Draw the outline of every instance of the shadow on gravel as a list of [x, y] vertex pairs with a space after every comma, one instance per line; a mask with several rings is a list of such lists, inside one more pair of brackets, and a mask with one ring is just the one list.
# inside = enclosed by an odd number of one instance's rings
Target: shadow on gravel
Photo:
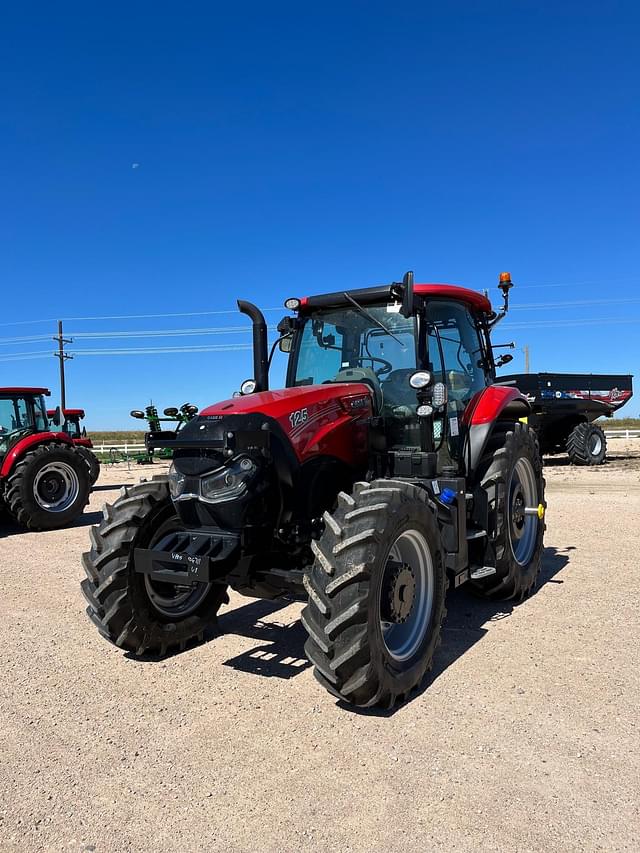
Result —
[[[219, 618], [217, 631], [204, 640], [209, 642], [221, 634], [233, 634], [259, 641], [259, 645], [223, 662], [223, 666], [262, 677], [288, 679], [295, 676], [311, 666], [304, 653], [306, 632], [299, 620], [291, 624], [280, 624], [261, 620], [291, 605], [291, 599], [279, 599], [274, 601], [256, 600], [243, 606], [224, 612]], [[557, 576], [568, 563], [575, 546], [569, 546], [561, 550], [551, 547], [544, 548], [542, 566], [538, 584], [532, 595], [521, 604], [507, 601], [494, 602], [476, 598], [463, 588], [448, 591], [447, 598], [448, 613], [443, 629], [442, 644], [436, 654], [433, 670], [420, 688], [411, 697], [410, 701], [429, 689], [441, 674], [487, 634], [487, 623], [508, 618], [516, 608], [522, 607], [548, 583], [564, 583]], [[369, 716], [390, 717], [404, 706], [400, 704], [391, 710], [355, 708], [339, 700], [338, 706], [352, 713]], [[128, 652], [126, 657], [149, 662], [163, 661], [167, 659], [144, 655], [140, 659]], [[177, 650], [167, 657], [181, 653]]]
[[[547, 583], [563, 584], [563, 580], [555, 577], [569, 562], [574, 546], [569, 546], [561, 550], [551, 547], [544, 548], [542, 565], [538, 583], [533, 593], [521, 604], [511, 601], [490, 601], [475, 597], [464, 586], [456, 590], [449, 589], [446, 602], [447, 615], [442, 632], [442, 643], [435, 656], [433, 669], [421, 686], [410, 698], [409, 702], [416, 698], [426, 691], [448, 667], [452, 665], [487, 634], [486, 624], [507, 618], [519, 607], [526, 607], [527, 601], [536, 596]], [[339, 700], [339, 706], [352, 713], [369, 716], [390, 717], [402, 709], [403, 705], [397, 705], [393, 710], [359, 708], [355, 708]]]
[[227, 661], [222, 664], [236, 670], [265, 677], [292, 678], [311, 666], [304, 654], [304, 643], [306, 639], [306, 633], [300, 621], [285, 625], [260, 621], [265, 617], [290, 605], [290, 600], [281, 599], [274, 601], [259, 600], [221, 615], [218, 620], [220, 632], [234, 634], [261, 641], [261, 644]]
[[[94, 492], [115, 490], [124, 488], [123, 487], [127, 484], [122, 483], [118, 484], [108, 485], [93, 486], [91, 491]], [[129, 485], [133, 485], [130, 482]]]

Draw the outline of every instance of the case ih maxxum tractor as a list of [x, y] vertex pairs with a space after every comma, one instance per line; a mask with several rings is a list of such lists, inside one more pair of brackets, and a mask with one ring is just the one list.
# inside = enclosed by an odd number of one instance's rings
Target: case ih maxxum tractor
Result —
[[254, 378], [243, 383], [240, 395], [205, 409], [172, 439], [164, 433], [157, 445], [174, 449], [170, 474], [127, 488], [92, 532], [92, 548], [84, 557], [88, 614], [104, 637], [130, 652], [162, 654], [202, 638], [215, 623], [216, 611], [228, 600], [227, 588], [256, 597], [297, 596], [307, 601], [301, 618], [308, 635], [306, 651], [319, 682], [334, 695], [354, 705], [393, 707], [422, 682], [439, 643], [447, 584], [470, 583], [481, 597], [522, 599], [533, 589], [540, 567], [544, 526], [544, 484], [537, 438], [525, 422], [530, 405], [516, 388], [497, 385], [490, 330], [508, 309], [509, 274], [500, 275], [505, 305], [496, 313], [485, 295], [459, 287], [414, 283], [410, 272], [401, 283], [285, 301], [292, 314], [279, 323], [280, 349], [289, 353], [286, 388], [269, 391], [267, 331], [263, 315], [253, 304], [239, 301], [239, 309], [253, 320]]
[[0, 507], [5, 509], [22, 525], [33, 530], [43, 530], [64, 527], [81, 515], [89, 499], [90, 489], [88, 466], [67, 434], [50, 431], [44, 397], [50, 394], [49, 389], [13, 387], [0, 389]]

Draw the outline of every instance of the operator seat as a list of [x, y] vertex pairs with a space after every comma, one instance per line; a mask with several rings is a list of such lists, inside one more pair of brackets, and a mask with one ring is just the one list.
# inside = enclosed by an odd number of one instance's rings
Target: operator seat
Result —
[[411, 387], [409, 383], [410, 377], [416, 372], [416, 368], [407, 368], [391, 371], [381, 387], [383, 395], [384, 405], [391, 408], [403, 407], [414, 409], [417, 405], [416, 390]]
[[360, 367], [354, 368], [341, 368], [331, 381], [333, 383], [359, 383], [368, 385], [373, 390], [374, 402], [374, 413], [378, 414], [381, 412], [383, 400], [382, 391], [379, 379], [372, 368]]

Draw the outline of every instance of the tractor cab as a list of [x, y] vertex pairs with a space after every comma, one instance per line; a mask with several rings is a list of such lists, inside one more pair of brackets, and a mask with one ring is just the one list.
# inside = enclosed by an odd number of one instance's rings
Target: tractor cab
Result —
[[59, 409], [47, 409], [47, 416], [50, 421], [73, 440], [84, 439], [87, 437], [86, 428], [82, 426], [80, 422], [85, 416], [85, 411], [82, 409], [69, 409], [65, 408], [62, 413], [63, 417], [61, 418]]
[[22, 438], [31, 434], [48, 431], [48, 423], [44, 396], [50, 393], [48, 389], [40, 388], [0, 388], [0, 460], [4, 458], [8, 451]]
[[367, 386], [371, 394], [373, 415], [389, 449], [398, 451], [437, 452], [440, 458], [438, 467], [459, 467], [464, 414], [470, 402], [494, 380], [495, 372], [489, 336], [490, 321], [495, 317], [488, 299], [475, 291], [444, 285], [418, 284], [412, 288], [411, 305], [404, 308], [400, 295], [387, 286], [286, 301], [297, 313], [296, 319], [284, 318], [279, 327], [285, 350], [290, 352], [286, 387], [343, 383], [359, 383]]

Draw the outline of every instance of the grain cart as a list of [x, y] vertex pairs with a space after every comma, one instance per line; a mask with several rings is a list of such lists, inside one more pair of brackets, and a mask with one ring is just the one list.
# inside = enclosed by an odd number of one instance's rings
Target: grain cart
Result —
[[590, 466], [603, 464], [606, 458], [607, 444], [605, 433], [597, 420], [603, 417], [612, 418], [615, 413], [630, 400], [633, 394], [632, 375], [539, 373], [500, 376], [500, 384], [513, 385], [526, 395], [532, 407], [528, 421], [538, 435], [542, 453], [549, 454], [567, 453], [572, 464]]
[[75, 448], [83, 458], [88, 467], [90, 484], [94, 485], [100, 475], [100, 463], [93, 450], [93, 443], [87, 435], [86, 428], [82, 427], [80, 422], [85, 416], [85, 411], [81, 409], [74, 409], [66, 408], [61, 412], [60, 408], [46, 410], [49, 421], [72, 439]]
[[309, 637], [305, 648], [319, 682], [334, 695], [355, 705], [393, 707], [422, 682], [439, 644], [447, 584], [470, 583], [480, 596], [522, 599], [534, 588], [540, 567], [544, 526], [544, 483], [536, 435], [521, 419], [530, 412], [529, 402], [516, 388], [497, 386], [490, 330], [508, 309], [509, 274], [500, 276], [505, 305], [496, 313], [485, 295], [456, 286], [415, 283], [408, 272], [401, 283], [286, 300], [287, 315], [278, 325], [280, 349], [289, 354], [286, 388], [269, 391], [269, 360], [265, 318], [256, 306], [240, 300], [237, 307], [253, 321], [254, 376], [241, 385], [241, 395], [206, 408], [172, 439], [155, 444], [174, 450], [169, 474], [127, 488], [92, 533], [82, 586], [91, 619], [103, 637], [129, 652], [162, 654], [204, 637], [231, 588], [249, 596], [272, 598], [293, 594], [307, 602], [301, 617]]
[[39, 388], [10, 387], [0, 389], [0, 502], [19, 523], [30, 529], [38, 530], [59, 528], [67, 525], [82, 513], [88, 501], [90, 490], [88, 466], [74, 447], [72, 439], [64, 433], [50, 431], [44, 397], [50, 394], [49, 389]]

